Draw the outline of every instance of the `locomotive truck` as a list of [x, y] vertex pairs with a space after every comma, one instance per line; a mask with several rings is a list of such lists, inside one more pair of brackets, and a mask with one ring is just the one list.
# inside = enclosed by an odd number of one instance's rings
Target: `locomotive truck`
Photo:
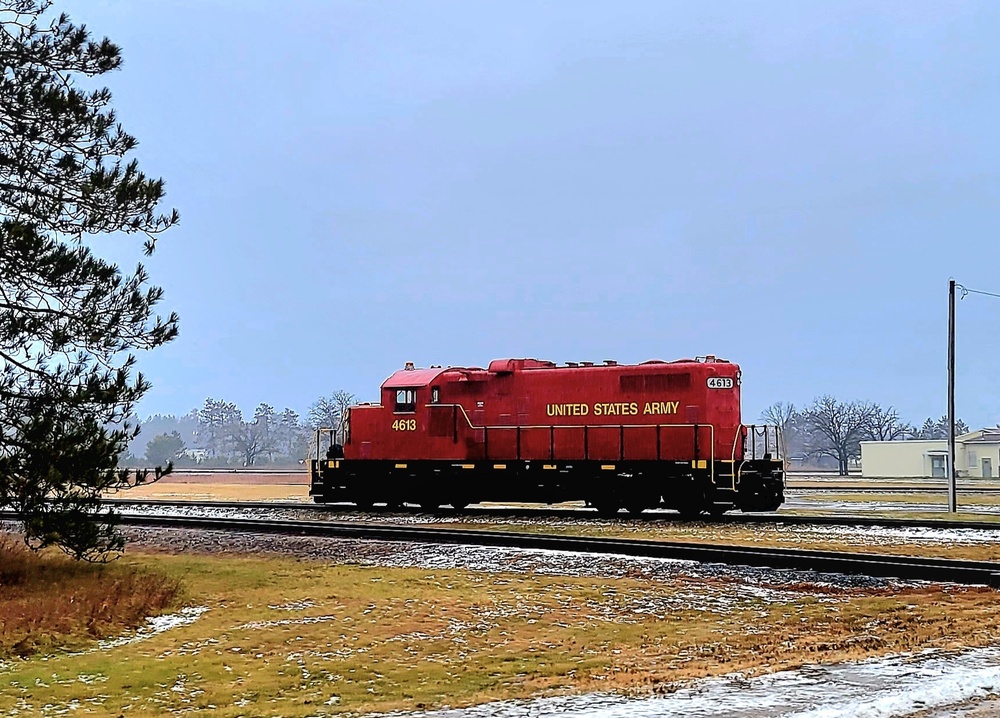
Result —
[[[364, 509], [381, 502], [392, 508], [410, 502], [430, 511], [447, 504], [456, 509], [484, 501], [555, 503], [582, 500], [607, 515], [623, 508], [633, 514], [659, 506], [690, 515], [730, 511], [775, 511], [784, 500], [784, 471], [780, 432], [776, 427], [745, 425], [741, 420], [739, 365], [711, 356], [667, 362], [656, 360], [635, 364], [572, 362], [562, 365], [534, 359], [498, 359], [485, 368], [436, 366], [420, 369], [409, 363], [381, 384], [381, 402], [351, 406], [338, 431], [322, 430], [316, 441], [317, 456], [310, 460], [311, 496], [318, 503], [351, 502]], [[321, 435], [329, 449], [321, 455]]]

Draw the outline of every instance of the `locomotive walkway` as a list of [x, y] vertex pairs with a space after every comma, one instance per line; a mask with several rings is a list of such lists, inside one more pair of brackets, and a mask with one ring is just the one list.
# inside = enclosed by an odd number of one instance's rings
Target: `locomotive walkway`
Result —
[[317, 521], [287, 521], [160, 516], [124, 514], [121, 523], [130, 526], [348, 538], [404, 542], [450, 544], [622, 555], [779, 569], [862, 575], [874, 577], [984, 585], [1000, 588], [1000, 563], [831, 551], [752, 547], [651, 540], [617, 539], [481, 530], [466, 530], [382, 524]]

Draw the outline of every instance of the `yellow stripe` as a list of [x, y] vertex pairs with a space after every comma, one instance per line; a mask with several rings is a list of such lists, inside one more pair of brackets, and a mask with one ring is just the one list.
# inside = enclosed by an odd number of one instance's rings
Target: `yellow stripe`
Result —
[[615, 465], [613, 464], [605, 464], [607, 465], [602, 465], [601, 468], [603, 470], [615, 470]]
[[332, 461], [329, 461], [328, 464], [328, 468], [336, 468], [336, 462]]
[[463, 469], [474, 469], [476, 465], [472, 464], [462, 464], [458, 466]]
[[405, 469], [407, 468], [407, 464], [405, 463], [399, 463], [395, 464], [395, 469]]
[[544, 466], [543, 464], [543, 469], [552, 470], [558, 469], [556, 465], [546, 464]]
[[494, 464], [494, 469], [506, 469], [506, 464]]

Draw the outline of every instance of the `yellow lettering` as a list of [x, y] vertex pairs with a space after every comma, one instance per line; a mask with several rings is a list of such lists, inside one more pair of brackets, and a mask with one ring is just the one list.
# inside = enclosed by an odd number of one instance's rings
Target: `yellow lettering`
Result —
[[634, 415], [638, 414], [638, 408], [637, 403], [633, 402], [629, 404], [630, 414]]
[[672, 408], [671, 409], [671, 413], [677, 413], [679, 405], [679, 401], [676, 401], [668, 403], [671, 404]]

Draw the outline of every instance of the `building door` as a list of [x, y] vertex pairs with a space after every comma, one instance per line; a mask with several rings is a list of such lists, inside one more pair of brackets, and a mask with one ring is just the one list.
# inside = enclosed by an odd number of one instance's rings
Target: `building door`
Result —
[[947, 475], [946, 468], [946, 457], [941, 455], [931, 455], [931, 473], [932, 477], [944, 477]]
[[990, 458], [982, 458], [982, 476], [985, 478], [992, 478], [992, 467]]

